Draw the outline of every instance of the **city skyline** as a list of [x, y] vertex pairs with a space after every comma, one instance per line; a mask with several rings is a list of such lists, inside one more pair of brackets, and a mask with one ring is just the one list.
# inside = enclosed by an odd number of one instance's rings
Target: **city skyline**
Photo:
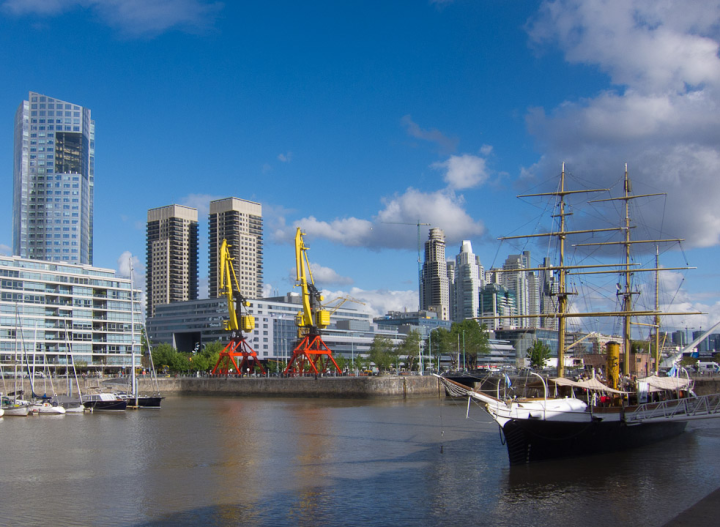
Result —
[[[470, 240], [485, 269], [501, 266], [508, 254], [522, 254], [524, 247], [498, 247], [494, 238], [516, 232], [533, 219], [514, 196], [524, 189], [544, 190], [566, 160], [568, 171], [589, 185], [616, 189], [627, 161], [636, 193], [669, 192], [643, 212], [656, 227], [655, 212], [666, 212], [666, 235], [686, 238], [683, 250], [662, 255], [668, 267], [686, 258], [700, 269], [693, 274], [667, 273], [668, 287], [684, 284], [673, 300], [675, 310], [708, 312], [690, 322], [674, 319], [673, 326], [707, 327], [720, 317], [720, 286], [714, 264], [718, 255], [718, 221], [714, 205], [716, 148], [710, 139], [717, 133], [713, 88], [718, 81], [717, 2], [688, 6], [682, 17], [649, 1], [587, 7], [581, 2], [530, 2], [521, 4], [454, 2], [379, 4], [369, 10], [364, 3], [261, 6], [246, 7], [182, 0], [171, 11], [138, 9], [131, 22], [120, 8], [68, 2], [53, 7], [0, 1], [0, 38], [7, 53], [0, 58], [0, 67], [12, 74], [0, 89], [6, 123], [0, 130], [0, 165], [4, 166], [8, 189], [12, 167], [12, 112], [31, 89], [91, 109], [98, 122], [98, 175], [95, 191], [94, 265], [127, 271], [127, 253], [135, 256], [137, 273], [144, 271], [145, 211], [174, 202], [199, 209], [200, 255], [208, 248], [206, 220], [210, 201], [232, 195], [262, 204], [265, 223], [264, 283], [268, 292], [291, 292], [294, 260], [290, 239], [296, 225], [306, 231], [317, 281], [331, 293], [346, 292], [371, 304], [378, 313], [418, 306], [416, 250], [431, 226], [445, 231], [448, 257], [455, 257], [463, 240]], [[0, 253], [13, 250], [9, 195], [0, 217]], [[201, 257], [201, 295], [210, 275]], [[583, 27], [581, 40], [572, 40], [567, 27]], [[57, 34], [74, 27], [59, 49]], [[677, 43], [674, 55], [662, 52], [669, 41]]]

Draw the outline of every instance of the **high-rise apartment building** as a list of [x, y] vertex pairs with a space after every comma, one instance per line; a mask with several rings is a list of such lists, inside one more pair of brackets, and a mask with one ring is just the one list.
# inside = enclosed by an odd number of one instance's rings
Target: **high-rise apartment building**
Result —
[[210, 202], [209, 231], [209, 298], [216, 298], [220, 292], [219, 276], [219, 250], [225, 238], [230, 246], [230, 251], [241, 294], [248, 298], [258, 299], [263, 297], [263, 225], [261, 204], [237, 198], [232, 197]]
[[[523, 270], [531, 268], [530, 251], [525, 251], [520, 255], [512, 255], [508, 256], [503, 266], [503, 271], [500, 275], [500, 283], [515, 293], [520, 327], [539, 327], [540, 323], [537, 317], [540, 312], [540, 301], [538, 279], [533, 272]], [[525, 318], [526, 315], [533, 316]]]
[[89, 109], [30, 91], [28, 100], [21, 103], [16, 112], [14, 136], [13, 207], [13, 254], [24, 258], [93, 265], [93, 217], [95, 126]]
[[198, 214], [197, 209], [180, 205], [171, 205], [149, 210], [147, 216], [146, 289], [147, 317], [153, 317], [156, 305], [198, 299]]
[[496, 330], [500, 328], [509, 328], [518, 326], [516, 296], [514, 291], [512, 291], [500, 284], [496, 283], [488, 283], [480, 290], [479, 309], [480, 317], [495, 317], [480, 321], [489, 329]]
[[421, 310], [427, 310], [436, 312], [440, 320], [450, 320], [450, 308], [448, 266], [445, 259], [445, 236], [442, 229], [432, 228], [429, 234], [429, 239], [425, 244], [425, 257], [422, 272], [420, 294], [420, 304]]
[[484, 284], [483, 282], [484, 270], [480, 262], [480, 258], [473, 253], [470, 240], [463, 240], [460, 251], [456, 257], [453, 289], [452, 316], [453, 321], [458, 322], [478, 316], [480, 297], [480, 291]]

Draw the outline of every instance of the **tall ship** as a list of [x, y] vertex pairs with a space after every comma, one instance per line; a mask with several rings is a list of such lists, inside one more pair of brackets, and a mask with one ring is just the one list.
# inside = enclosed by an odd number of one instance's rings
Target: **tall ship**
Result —
[[[630, 204], [633, 200], [652, 197], [660, 194], [633, 195], [626, 165], [622, 196], [588, 201], [618, 205], [623, 217], [619, 225], [597, 229], [567, 230], [566, 218], [573, 213], [566, 210], [567, 196], [610, 191], [606, 189], [584, 190], [567, 190], [564, 164], [556, 191], [519, 197], [551, 197], [556, 199], [555, 224], [549, 231], [531, 235], [500, 238], [504, 240], [537, 237], [545, 237], [556, 240], [559, 256], [557, 265], [551, 266], [557, 277], [556, 312], [530, 316], [555, 319], [558, 332], [557, 377], [547, 379], [536, 373], [538, 393], [534, 398], [501, 395], [499, 387], [494, 395], [470, 388], [445, 377], [440, 377], [449, 394], [474, 400], [496, 421], [502, 430], [511, 466], [547, 460], [611, 452], [640, 447], [681, 434], [691, 420], [720, 418], [720, 393], [698, 397], [692, 392], [690, 376], [659, 376], [660, 353], [659, 334], [661, 316], [683, 316], [700, 313], [676, 313], [659, 311], [657, 294], [654, 308], [635, 309], [633, 300], [638, 294], [633, 285], [633, 276], [650, 271], [657, 278], [658, 272], [688, 268], [660, 268], [656, 256], [655, 267], [638, 267], [631, 250], [641, 244], [664, 244], [683, 240], [633, 240], [630, 234], [635, 227], [630, 221]], [[565, 377], [565, 350], [568, 321], [586, 318], [614, 317], [622, 323], [622, 338], [606, 344], [606, 362], [602, 378], [593, 371], [589, 378], [574, 380]], [[620, 307], [610, 311], [581, 312], [569, 306], [569, 297], [578, 293], [568, 286], [568, 275], [620, 275], [616, 295]], [[613, 246], [620, 247], [623, 256], [617, 264], [567, 264], [566, 259], [566, 243], [573, 238], [586, 238], [587, 243], [574, 243], [573, 247], [600, 250]], [[638, 371], [632, 351], [632, 325], [649, 325], [654, 333], [654, 361], [652, 374]], [[544, 267], [523, 271], [549, 270]]]

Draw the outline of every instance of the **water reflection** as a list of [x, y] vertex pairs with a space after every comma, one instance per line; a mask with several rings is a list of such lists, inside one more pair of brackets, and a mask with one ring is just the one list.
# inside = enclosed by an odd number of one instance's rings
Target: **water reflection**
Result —
[[715, 455], [720, 444], [720, 427], [713, 423], [695, 423], [678, 438], [630, 453], [510, 468], [495, 425], [476, 412], [466, 421], [464, 405], [434, 399], [413, 401], [339, 401], [194, 397], [166, 399], [162, 410], [56, 418], [0, 419], [3, 454], [0, 458], [0, 508], [4, 524], [62, 525], [434, 525], [445, 523], [508, 525], [582, 522], [586, 526], [616, 524], [660, 525], [720, 485], [720, 463]]

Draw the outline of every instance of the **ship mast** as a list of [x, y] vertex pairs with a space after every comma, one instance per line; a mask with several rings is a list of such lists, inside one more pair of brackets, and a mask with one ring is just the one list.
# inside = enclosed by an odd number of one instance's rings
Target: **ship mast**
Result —
[[[631, 317], [655, 315], [655, 326], [659, 329], [659, 313], [657, 304], [654, 311], [647, 310], [632, 312], [632, 295], [638, 292], [632, 293], [632, 276], [634, 272], [656, 271], [660, 270], [657, 264], [655, 269], [638, 269], [635, 263], [631, 262], [631, 246], [638, 243], [679, 242], [683, 239], [641, 240], [630, 240], [631, 231], [629, 204], [632, 199], [664, 195], [660, 194], [631, 195], [632, 190], [626, 163], [625, 167], [624, 192], [622, 197], [593, 200], [587, 203], [594, 203], [612, 201], [625, 201], [625, 215], [624, 224], [618, 227], [567, 231], [565, 217], [573, 214], [566, 212], [565, 196], [573, 194], [610, 191], [609, 189], [565, 190], [565, 165], [563, 162], [559, 188], [556, 192], [520, 195], [519, 198], [529, 197], [552, 196], [559, 198], [559, 213], [553, 217], [559, 218], [558, 231], [498, 238], [500, 241], [541, 237], [556, 237], [559, 241], [559, 266], [551, 268], [558, 271], [558, 309], [556, 314], [523, 315], [523, 318], [558, 318], [558, 377], [564, 377], [565, 341], [568, 317], [623, 317], [623, 337], [625, 354], [623, 366], [625, 375], [630, 372], [631, 328]], [[618, 297], [622, 297], [622, 309], [617, 312], [579, 313], [568, 314], [568, 296], [575, 293], [568, 292], [567, 283], [567, 276], [588, 274], [619, 273], [624, 276], [624, 284], [618, 286]], [[565, 265], [565, 243], [568, 235], [608, 232], [625, 231], [622, 241], [574, 244], [573, 247], [592, 246], [619, 245], [624, 246], [624, 261], [616, 264], [584, 265]], [[480, 316], [475, 320], [507, 319], [513, 316]], [[524, 271], [547, 270], [547, 267], [521, 269]], [[691, 267], [667, 268], [661, 270], [687, 270]], [[664, 313], [668, 315], [684, 315], [701, 313]], [[621, 269], [607, 270], [595, 270], [595, 268], [613, 268]], [[499, 268], [496, 272], [509, 272]]]
[[[633, 374], [634, 368], [631, 372], [631, 317], [639, 314], [632, 312], [632, 295], [639, 293], [632, 291], [632, 275], [635, 271], [630, 269], [631, 249], [632, 244], [652, 243], [682, 242], [683, 239], [630, 240], [630, 201], [634, 199], [658, 196], [664, 196], [666, 193], [661, 193], [638, 195], [631, 195], [632, 188], [628, 173], [628, 168], [626, 162], [624, 177], [624, 195], [620, 197], [589, 201], [593, 203], [613, 201], [624, 201], [625, 217], [623, 229], [625, 233], [623, 241], [617, 242], [607, 242], [580, 244], [575, 246], [623, 245], [625, 256], [624, 287], [619, 287], [617, 295], [622, 297], [623, 329], [623, 349], [624, 353], [623, 370], [624, 375]], [[656, 306], [655, 317], [655, 324], [659, 329], [659, 314]], [[655, 269], [644, 269], [641, 271], [659, 271], [657, 264]]]
[[[573, 213], [566, 213], [565, 196], [573, 194], [608, 191], [610, 189], [598, 189], [565, 191], [565, 165], [563, 161], [559, 187], [558, 191], [554, 192], [522, 195], [517, 197], [553, 196], [559, 198], [559, 213], [555, 217], [559, 217], [559, 227], [557, 231], [553, 232], [522, 236], [504, 237], [498, 238], [502, 241], [513, 239], [541, 237], [556, 237], [559, 241], [559, 266], [553, 269], [558, 269], [558, 311], [556, 315], [558, 322], [558, 377], [564, 377], [565, 338], [567, 325], [568, 292], [566, 282], [569, 269], [585, 268], [594, 266], [565, 266], [564, 254], [565, 250], [565, 242], [568, 235], [592, 233], [618, 230], [618, 228], [596, 229], [572, 231], [567, 231], [565, 218]], [[476, 317], [480, 319], [497, 318], [499, 317]], [[547, 314], [538, 317], [548, 318]], [[531, 314], [528, 318], [535, 318]], [[528, 271], [535, 269], [522, 269]]]

